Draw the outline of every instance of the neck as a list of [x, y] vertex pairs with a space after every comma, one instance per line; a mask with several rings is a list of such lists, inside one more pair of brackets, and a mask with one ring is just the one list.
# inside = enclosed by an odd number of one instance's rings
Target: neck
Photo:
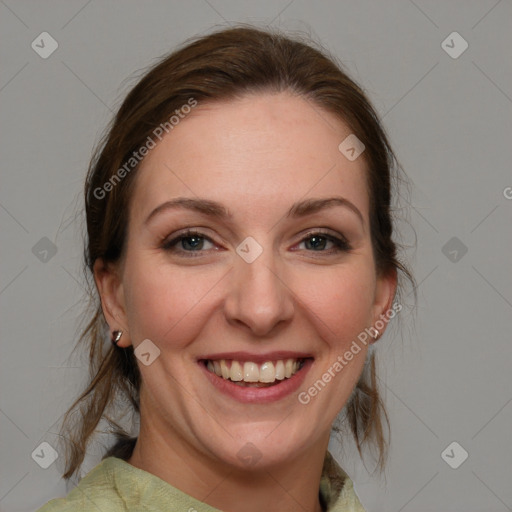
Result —
[[305, 451], [281, 464], [259, 469], [242, 470], [210, 458], [198, 451], [178, 435], [160, 429], [152, 422], [150, 429], [141, 421], [140, 434], [129, 463], [156, 476], [185, 493], [216, 508], [228, 512], [239, 511], [242, 503], [245, 512], [255, 512], [263, 510], [278, 510], [282, 512], [322, 512], [319, 498], [319, 487], [323, 464], [329, 438], [328, 433]]

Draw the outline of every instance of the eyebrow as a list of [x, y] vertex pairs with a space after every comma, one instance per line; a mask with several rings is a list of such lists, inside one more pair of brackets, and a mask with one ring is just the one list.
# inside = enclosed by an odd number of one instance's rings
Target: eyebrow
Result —
[[[148, 216], [145, 221], [146, 224], [157, 215], [164, 211], [178, 209], [182, 208], [220, 219], [228, 219], [232, 218], [232, 214], [224, 206], [217, 202], [200, 198], [188, 198], [180, 197], [165, 202], [155, 208]], [[340, 206], [350, 209], [360, 220], [364, 227], [364, 219], [359, 209], [351, 202], [347, 199], [342, 197], [337, 196], [333, 197], [316, 199], [308, 199], [295, 203], [289, 210], [286, 215], [287, 217], [298, 218], [314, 214], [324, 209]]]
[[314, 214], [323, 209], [330, 208], [337, 206], [341, 206], [350, 209], [359, 219], [364, 226], [364, 219], [362, 214], [358, 208], [353, 203], [347, 199], [339, 196], [334, 197], [317, 199], [307, 199], [294, 204], [290, 209], [287, 216], [296, 218]]
[[232, 217], [228, 210], [219, 203], [210, 200], [204, 199], [186, 198], [180, 197], [165, 202], [156, 207], [145, 220], [146, 225], [150, 220], [163, 211], [172, 210], [181, 208], [193, 211], [206, 215], [223, 219]]

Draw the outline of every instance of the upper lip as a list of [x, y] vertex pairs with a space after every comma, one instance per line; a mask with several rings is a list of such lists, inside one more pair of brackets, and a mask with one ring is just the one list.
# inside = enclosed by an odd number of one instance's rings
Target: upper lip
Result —
[[299, 359], [314, 358], [311, 353], [291, 351], [276, 351], [259, 354], [255, 354], [243, 351], [238, 351], [236, 352], [226, 352], [211, 354], [199, 357], [198, 360], [212, 360], [212, 361], [224, 359], [225, 360], [248, 361], [258, 363], [263, 363], [269, 361], [274, 361], [290, 359]]

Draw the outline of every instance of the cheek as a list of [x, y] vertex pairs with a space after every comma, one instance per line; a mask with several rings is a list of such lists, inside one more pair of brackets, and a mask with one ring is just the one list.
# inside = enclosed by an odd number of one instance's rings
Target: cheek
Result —
[[373, 300], [372, 290], [375, 285], [374, 275], [367, 266], [358, 267], [353, 265], [321, 273], [316, 273], [314, 278], [308, 273], [296, 274], [293, 280], [294, 284], [293, 289], [298, 301], [303, 304], [304, 308], [310, 311], [310, 317], [316, 320], [317, 330], [322, 333], [322, 338], [338, 343], [344, 342], [355, 337], [363, 330], [370, 325]]
[[366, 359], [368, 346], [358, 340], [358, 336], [370, 325], [373, 297], [374, 276], [369, 265], [348, 265], [326, 273], [323, 277], [317, 274], [314, 280], [304, 275], [301, 280], [297, 275], [297, 295], [309, 311], [308, 317], [318, 338], [319, 359], [316, 371], [311, 374], [298, 396], [299, 403], [318, 411], [325, 424], [331, 425], [348, 401], [358, 382]]
[[167, 266], [133, 259], [127, 262], [125, 269], [125, 285], [126, 311], [130, 333], [134, 346], [147, 337], [162, 347], [165, 339], [167, 344], [172, 341], [170, 348], [181, 348], [200, 331], [202, 322], [198, 318], [206, 316], [210, 310], [213, 294], [208, 294], [223, 275], [217, 272], [205, 272], [192, 267], [184, 270], [171, 269]]

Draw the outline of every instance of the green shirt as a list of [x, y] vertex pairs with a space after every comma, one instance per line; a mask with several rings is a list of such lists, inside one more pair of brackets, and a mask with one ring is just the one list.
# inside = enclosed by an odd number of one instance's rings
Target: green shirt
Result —
[[[91, 470], [66, 497], [52, 500], [36, 512], [170, 512], [174, 511], [187, 512], [218, 512], [220, 511], [182, 492], [153, 474], [140, 469], [117, 457], [108, 457]], [[319, 492], [321, 503], [327, 512], [365, 512], [353, 488], [353, 483], [328, 452], [325, 457]]]

